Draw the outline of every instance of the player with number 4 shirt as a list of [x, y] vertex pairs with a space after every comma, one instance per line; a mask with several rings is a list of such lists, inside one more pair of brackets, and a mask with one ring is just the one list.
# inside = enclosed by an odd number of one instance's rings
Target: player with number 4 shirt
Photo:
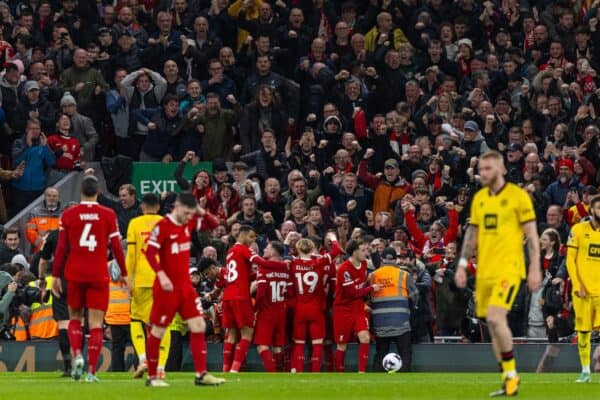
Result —
[[88, 382], [97, 382], [96, 368], [103, 342], [103, 320], [109, 301], [109, 277], [107, 265], [107, 254], [109, 245], [121, 271], [121, 278], [123, 285], [128, 286], [124, 255], [120, 242], [116, 213], [112, 210], [96, 203], [99, 188], [98, 179], [93, 176], [86, 176], [81, 183], [81, 203], [65, 210], [60, 219], [58, 241], [53, 264], [53, 294], [59, 298], [62, 294], [62, 286], [60, 277], [64, 276], [67, 282], [67, 302], [69, 309], [69, 318], [68, 335], [72, 353], [75, 358], [71, 376], [77, 381], [83, 376], [84, 360], [82, 355], [83, 337], [82, 321], [85, 307], [88, 312], [88, 324], [90, 331], [90, 337], [88, 343], [88, 373], [85, 379]]
[[[223, 293], [223, 327], [227, 328], [227, 335], [223, 348], [223, 372], [238, 373], [246, 357], [254, 333], [254, 312], [251, 301], [250, 290], [251, 277], [253, 273], [252, 268], [253, 263], [263, 267], [283, 270], [287, 268], [287, 263], [280, 261], [268, 261], [257, 255], [250, 247], [256, 240], [256, 234], [251, 227], [245, 225], [240, 228], [237, 241], [229, 250], [226, 257], [226, 277], [227, 283]], [[239, 342], [234, 353], [233, 349], [239, 337]]]

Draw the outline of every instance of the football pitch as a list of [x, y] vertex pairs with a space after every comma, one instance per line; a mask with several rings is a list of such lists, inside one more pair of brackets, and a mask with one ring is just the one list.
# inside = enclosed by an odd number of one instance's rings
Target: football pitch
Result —
[[[147, 388], [142, 380], [133, 380], [130, 373], [99, 373], [100, 383], [88, 384], [65, 378], [57, 378], [58, 373], [0, 373], [0, 399], [21, 400], [41, 399], [46, 400], [127, 400], [134, 399], [151, 400], [206, 399], [213, 400], [226, 399], [249, 400], [276, 399], [280, 400], [355, 399], [433, 399], [437, 400], [456, 399], [488, 399], [488, 393], [499, 388], [499, 373], [464, 373], [358, 374], [354, 373], [336, 374], [283, 374], [243, 373], [236, 375], [225, 375], [229, 382], [219, 387], [194, 387], [192, 373], [169, 373], [167, 381], [172, 385], [168, 388]], [[600, 395], [600, 376], [592, 376], [597, 380], [590, 384], [574, 384], [577, 374], [521, 374], [522, 382], [518, 398], [529, 399], [597, 399]]]

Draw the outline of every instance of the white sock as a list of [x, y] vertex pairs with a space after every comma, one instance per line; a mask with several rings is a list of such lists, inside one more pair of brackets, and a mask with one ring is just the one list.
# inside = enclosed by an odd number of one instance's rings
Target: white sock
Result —
[[142, 364], [146, 362], [146, 354], [144, 353], [139, 356], [139, 363]]
[[515, 370], [511, 370], [513, 371], [507, 371], [505, 374], [506, 377], [509, 378], [513, 378], [517, 376], [517, 374]]
[[591, 373], [590, 366], [591, 365], [585, 365], [587, 366], [582, 366], [582, 373], [585, 373], [589, 374]]
[[158, 372], [164, 372], [165, 370], [165, 366], [158, 366], [157, 369]]

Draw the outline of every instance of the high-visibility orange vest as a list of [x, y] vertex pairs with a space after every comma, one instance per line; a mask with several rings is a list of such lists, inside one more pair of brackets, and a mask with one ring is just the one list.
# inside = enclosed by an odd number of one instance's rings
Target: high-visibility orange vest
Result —
[[16, 317], [16, 321], [14, 317], [12, 323], [15, 326], [14, 335], [16, 341], [26, 341], [29, 339], [28, 334], [27, 326], [21, 317]]
[[[29, 323], [29, 334], [31, 339], [51, 339], [58, 336], [58, 323], [53, 319], [52, 297], [50, 297], [49, 301], [43, 304], [37, 303], [33, 303], [31, 306], [31, 315]], [[46, 277], [46, 288], [52, 288], [52, 277]]]
[[110, 281], [110, 290], [109, 303], [105, 318], [106, 325], [130, 325], [130, 302], [129, 295], [126, 288], [117, 283]]

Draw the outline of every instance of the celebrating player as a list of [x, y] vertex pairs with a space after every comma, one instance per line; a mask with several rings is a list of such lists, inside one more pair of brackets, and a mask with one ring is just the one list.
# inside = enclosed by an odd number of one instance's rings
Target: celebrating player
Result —
[[472, 256], [477, 253], [476, 308], [478, 318], [486, 318], [495, 354], [502, 368], [504, 382], [501, 390], [491, 393], [491, 397], [517, 395], [520, 381], [517, 373], [513, 350], [512, 334], [507, 321], [507, 313], [511, 308], [525, 274], [525, 259], [523, 249], [523, 236], [527, 237], [527, 247], [529, 260], [528, 285], [531, 291], [537, 290], [541, 283], [541, 276], [539, 242], [533, 206], [528, 194], [516, 185], [506, 182], [504, 176], [506, 172], [502, 155], [495, 151], [490, 151], [481, 156], [478, 167], [481, 182], [484, 187], [476, 193], [472, 202], [469, 226], [466, 232], [461, 256], [455, 276], [456, 285], [460, 288], [466, 287], [467, 277], [466, 268]]
[[[256, 235], [252, 228], [244, 225], [240, 227], [237, 242], [229, 250], [226, 257], [226, 277], [227, 283], [223, 293], [223, 326], [228, 330], [223, 349], [223, 372], [238, 373], [245, 359], [253, 336], [254, 314], [250, 296], [250, 286], [252, 270], [252, 263], [268, 268], [283, 269], [287, 268], [287, 264], [283, 262], [271, 261], [266, 260], [255, 254], [250, 247], [256, 240]], [[239, 336], [241, 336], [235, 352], [232, 363], [233, 348]]]
[[594, 196], [590, 202], [590, 220], [581, 222], [573, 226], [568, 240], [567, 261], [567, 267], [572, 283], [573, 305], [575, 313], [575, 328], [578, 333], [578, 347], [582, 372], [576, 383], [591, 383], [590, 358], [592, 348], [591, 339], [591, 331], [600, 328], [600, 196]]
[[373, 291], [377, 292], [382, 289], [380, 284], [367, 285], [367, 264], [366, 260], [369, 250], [368, 244], [360, 241], [350, 240], [346, 247], [346, 252], [351, 257], [340, 265], [337, 272], [336, 295], [334, 302], [333, 318], [334, 326], [334, 337], [337, 347], [334, 357], [334, 364], [336, 372], [343, 372], [345, 365], [345, 354], [348, 342], [355, 333], [359, 341], [358, 373], [366, 372], [368, 361], [370, 337], [368, 319], [365, 309], [365, 297]]
[[[325, 310], [327, 303], [325, 288], [325, 268], [341, 251], [333, 235], [331, 251], [322, 257], [313, 257], [316, 249], [314, 243], [309, 239], [301, 239], [295, 244], [299, 257], [293, 259], [290, 270], [292, 277], [296, 306], [294, 316], [294, 323], [293, 334], [294, 344], [292, 372], [302, 372], [304, 365], [304, 350], [307, 330], [312, 341], [311, 372], [320, 372], [322, 363], [323, 343], [326, 331]], [[329, 233], [328, 237], [334, 234]]]
[[[286, 345], [287, 338], [286, 331], [286, 298], [288, 294], [288, 288], [291, 284], [289, 270], [272, 270], [259, 265], [257, 275], [256, 306], [256, 318], [254, 338], [254, 342], [267, 372], [283, 371], [283, 356], [282, 347]], [[279, 242], [274, 241], [269, 243], [264, 251], [264, 257], [269, 260], [281, 261], [284, 250], [283, 245]], [[273, 352], [270, 351], [269, 346], [273, 346]]]
[[[139, 365], [134, 375], [135, 378], [142, 378], [147, 368], [145, 327], [150, 325], [150, 314], [153, 302], [153, 286], [155, 278], [154, 270], [150, 266], [144, 254], [147, 247], [146, 243], [156, 223], [163, 218], [157, 214], [161, 205], [158, 196], [152, 193], [148, 193], [143, 196], [141, 204], [142, 215], [131, 220], [127, 230], [127, 250], [126, 263], [130, 280], [131, 302], [131, 339], [139, 359]], [[170, 330], [166, 330], [161, 342], [158, 366], [158, 377], [164, 380], [164, 371], [169, 352], [170, 342]]]
[[175, 313], [179, 313], [190, 329], [190, 347], [196, 372], [195, 385], [218, 385], [224, 383], [224, 379], [215, 377], [207, 373], [206, 358], [205, 322], [202, 313], [201, 300], [192, 285], [189, 273], [191, 240], [188, 222], [193, 218], [197, 211], [197, 205], [194, 196], [190, 193], [180, 193], [176, 199], [173, 210], [156, 224], [148, 241], [148, 246], [145, 254], [150, 265], [156, 273], [156, 277], [153, 289], [153, 299], [161, 299], [153, 303], [150, 317], [151, 329], [147, 339], [146, 349], [148, 368], [148, 378], [146, 385], [156, 387], [165, 387], [169, 385], [157, 376], [157, 365], [161, 340]]
[[99, 185], [97, 177], [88, 175], [83, 180], [81, 186], [81, 204], [66, 209], [60, 218], [58, 242], [54, 257], [52, 290], [55, 297], [60, 297], [62, 293], [61, 277], [64, 269], [64, 277], [67, 282], [67, 302], [69, 309], [69, 318], [68, 333], [71, 350], [74, 358], [72, 377], [78, 381], [83, 374], [84, 360], [82, 355], [83, 333], [81, 324], [84, 308], [88, 310], [88, 323], [90, 331], [88, 346], [88, 372], [85, 378], [86, 382], [97, 382], [96, 369], [103, 342], [103, 323], [109, 300], [109, 277], [106, 259], [109, 241], [111, 250], [120, 268], [122, 284], [129, 285], [115, 211], [97, 204]]

